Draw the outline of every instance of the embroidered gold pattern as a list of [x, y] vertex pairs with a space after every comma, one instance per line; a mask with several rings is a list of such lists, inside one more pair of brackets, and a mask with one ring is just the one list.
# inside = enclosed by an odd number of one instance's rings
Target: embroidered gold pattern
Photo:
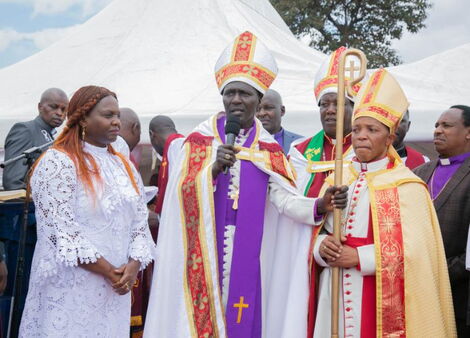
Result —
[[406, 333], [404, 287], [404, 250], [401, 223], [401, 219], [398, 193], [397, 188], [388, 188], [390, 189], [378, 190], [375, 193], [380, 244], [381, 261], [380, 266], [382, 278], [382, 335], [385, 337], [405, 337]]

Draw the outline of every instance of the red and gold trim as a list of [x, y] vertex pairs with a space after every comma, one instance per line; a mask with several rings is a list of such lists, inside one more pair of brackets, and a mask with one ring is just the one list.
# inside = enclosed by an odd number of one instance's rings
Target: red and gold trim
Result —
[[372, 74], [365, 87], [359, 94], [360, 98], [356, 102], [353, 113], [353, 121], [360, 117], [370, 117], [375, 119], [387, 126], [393, 134], [401, 119], [408, 105], [406, 98], [398, 82], [394, 79], [392, 75], [382, 68], [376, 71]]
[[384, 69], [379, 69], [379, 70], [374, 73], [373, 72], [372, 79], [368, 82], [368, 86], [367, 88], [360, 106], [367, 104], [368, 104], [372, 101], [375, 101], [376, 94], [377, 94], [382, 82], [385, 75], [386, 74]]
[[[330, 60], [327, 73], [325, 77], [318, 83], [314, 90], [315, 97], [319, 98], [320, 93], [327, 88], [332, 87], [337, 87], [338, 83], [339, 64], [339, 60], [341, 56], [347, 49], [346, 47], [342, 46], [333, 52], [331, 56], [330, 55]], [[354, 85], [353, 89], [356, 95], [358, 93], [361, 85], [359, 82], [358, 84]], [[345, 79], [348, 80], [348, 78]]]
[[256, 47], [256, 43], [257, 39], [251, 32], [247, 31], [238, 36], [234, 44], [231, 58], [231, 62], [244, 61], [252, 61]]
[[373, 191], [373, 198], [376, 202], [371, 204], [372, 208], [376, 254], [376, 262], [377, 268], [376, 273], [377, 309], [377, 337], [406, 337], [405, 307], [404, 266], [404, 248], [398, 190], [397, 187], [392, 187]]
[[130, 326], [142, 326], [143, 324], [142, 316], [140, 315], [136, 315], [138, 316], [131, 316], [131, 321]]
[[235, 77], [242, 76], [250, 79], [257, 83], [259, 86], [265, 90], [267, 90], [274, 80], [276, 76], [274, 73], [258, 64], [252, 62], [246, 61], [240, 61], [242, 62], [231, 63], [223, 67], [218, 71], [216, 73], [216, 80], [219, 90], [225, 82], [229, 79]]
[[[338, 76], [336, 75], [330, 75], [332, 76], [325, 77], [315, 88], [315, 89], [314, 93], [316, 97], [325, 89], [331, 87], [337, 87], [338, 83]], [[353, 85], [353, 89], [356, 94], [359, 92], [360, 88], [360, 84]], [[345, 79], [348, 80], [348, 78]]]
[[342, 46], [341, 47], [334, 51], [332, 57], [330, 57], [330, 62], [328, 70], [328, 76], [338, 76], [339, 62], [339, 60], [341, 56], [347, 49], [346, 47]]
[[185, 148], [187, 155], [184, 168], [179, 186], [180, 201], [183, 207], [182, 218], [185, 255], [185, 288], [186, 300], [189, 314], [192, 315], [191, 330], [197, 337], [208, 337], [216, 335], [217, 331], [213, 300], [210, 292], [211, 288], [210, 281], [207, 280], [207, 270], [210, 269], [204, 256], [203, 242], [205, 239], [200, 236], [205, 232], [200, 228], [204, 226], [201, 221], [202, 218], [200, 201], [198, 194], [200, 183], [198, 179], [202, 170], [207, 164], [210, 159], [211, 148], [213, 137], [204, 136], [198, 133], [193, 133], [187, 137], [185, 144]]
[[293, 175], [291, 171], [287, 167], [288, 163], [283, 151], [282, 147], [277, 143], [271, 143], [259, 141], [259, 147], [260, 151], [268, 151], [269, 153], [270, 164], [272, 171], [280, 175], [289, 181], [292, 186], [295, 186], [295, 180]]
[[390, 128], [394, 128], [399, 122], [401, 118], [401, 114], [395, 111], [389, 107], [386, 107], [382, 105], [377, 104], [368, 105], [362, 106], [355, 111], [355, 119], [362, 116], [371, 116], [375, 118]]

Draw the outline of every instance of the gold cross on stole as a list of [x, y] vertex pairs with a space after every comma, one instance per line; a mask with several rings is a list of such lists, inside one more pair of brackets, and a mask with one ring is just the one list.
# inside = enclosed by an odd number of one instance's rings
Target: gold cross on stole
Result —
[[233, 307], [238, 308], [237, 324], [239, 324], [241, 321], [243, 308], [248, 308], [249, 306], [249, 304], [244, 304], [244, 298], [242, 295], [240, 298], [240, 302], [236, 304], [233, 305]]
[[232, 205], [233, 210], [237, 210], [238, 208], [239, 192], [238, 190], [236, 191], [230, 195], [230, 198], [234, 201], [233, 203], [233, 207]]

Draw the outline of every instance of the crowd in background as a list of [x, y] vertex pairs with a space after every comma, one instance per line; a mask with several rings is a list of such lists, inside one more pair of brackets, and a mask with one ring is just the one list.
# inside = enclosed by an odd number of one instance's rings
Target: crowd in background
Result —
[[[62, 89], [49, 88], [40, 97], [36, 119], [13, 125], [5, 140], [5, 161], [49, 142], [48, 150], [37, 156], [27, 183], [28, 167], [20, 159], [3, 170], [3, 188], [9, 190], [31, 188], [35, 209], [37, 240], [19, 336], [29, 337], [35, 335], [133, 337], [146, 336], [235, 336], [329, 336], [331, 319], [329, 287], [332, 267], [341, 267], [340, 336], [368, 337], [391, 334], [413, 336], [470, 336], [469, 276], [470, 262], [466, 255], [470, 215], [470, 106], [452, 105], [435, 122], [434, 145], [439, 157], [432, 160], [405, 144], [405, 136], [411, 127], [412, 110], [398, 82], [384, 69], [374, 72], [345, 103], [343, 158], [346, 164], [342, 187], [333, 184], [337, 120], [337, 61], [344, 48], [335, 51], [316, 74], [315, 91], [322, 129], [304, 137], [282, 127], [282, 117], [288, 112], [279, 93], [269, 87], [278, 70], [274, 58], [254, 35], [245, 31], [222, 54], [216, 65], [216, 78], [225, 110], [199, 125], [187, 136], [178, 133], [175, 124], [169, 116], [156, 115], [149, 124], [151, 171], [145, 183], [139, 171], [140, 159], [136, 156], [142, 130], [137, 111], [119, 106], [118, 94], [100, 86], [82, 86], [70, 99]], [[333, 208], [343, 209], [341, 241], [332, 236]], [[5, 289], [7, 272], [4, 242], [0, 242], [0, 294]], [[235, 115], [236, 133], [226, 127]], [[55, 129], [65, 124], [59, 136]], [[386, 304], [392, 296], [398, 303]], [[258, 67], [247, 71], [242, 66]]]

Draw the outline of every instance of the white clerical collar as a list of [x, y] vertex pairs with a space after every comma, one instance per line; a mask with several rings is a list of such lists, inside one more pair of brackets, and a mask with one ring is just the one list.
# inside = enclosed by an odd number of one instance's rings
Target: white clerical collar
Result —
[[451, 162], [449, 158], [443, 158], [439, 159], [441, 165], [442, 165], [446, 166], [451, 164]]
[[355, 170], [359, 172], [367, 171], [368, 172], [372, 172], [387, 168], [387, 166], [390, 160], [387, 156], [382, 159], [375, 161], [366, 163], [364, 162], [358, 162], [357, 158], [353, 158], [352, 164]]
[[241, 136], [245, 136], [249, 135], [251, 131], [253, 128], [254, 127], [249, 127], [251, 128], [240, 129], [239, 135]]
[[439, 161], [440, 165], [445, 166], [458, 164], [462, 164], [466, 159], [470, 157], [470, 152], [465, 153], [461, 154], [446, 158], [439, 158]]

